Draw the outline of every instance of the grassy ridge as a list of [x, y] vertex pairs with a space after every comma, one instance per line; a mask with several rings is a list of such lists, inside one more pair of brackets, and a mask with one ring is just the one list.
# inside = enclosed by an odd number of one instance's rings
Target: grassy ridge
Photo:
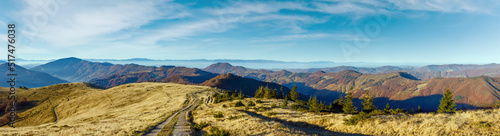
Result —
[[[171, 114], [180, 109], [187, 98], [185, 94], [206, 90], [208, 87], [175, 84], [171, 83], [136, 83], [119, 86], [105, 90], [83, 87], [84, 83], [73, 83], [68, 86], [56, 86], [61, 88], [59, 90], [51, 86], [43, 88], [39, 88], [39, 91], [46, 91], [48, 96], [53, 96], [42, 102], [36, 106], [20, 114], [24, 118], [18, 123], [26, 126], [14, 129], [6, 127], [0, 128], [0, 132], [8, 134], [23, 134], [46, 135], [52, 134], [63, 135], [75, 134], [90, 135], [139, 135], [155, 124], [163, 120]], [[56, 109], [59, 119], [58, 123], [53, 123], [54, 119], [52, 109], [54, 105], [59, 105]], [[46, 120], [40, 121], [35, 124], [27, 123], [36, 119], [45, 118], [43, 115], [47, 116]], [[38, 93], [29, 97], [36, 96], [40, 98], [45, 95]], [[64, 95], [69, 96], [69, 102]], [[37, 114], [34, 114], [36, 110], [41, 112]], [[52, 116], [52, 118], [47, 117]]]

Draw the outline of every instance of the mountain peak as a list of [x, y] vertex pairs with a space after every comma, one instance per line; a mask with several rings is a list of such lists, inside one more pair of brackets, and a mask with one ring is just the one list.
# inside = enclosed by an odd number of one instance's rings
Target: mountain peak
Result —
[[321, 70], [319, 71], [317, 71], [312, 74], [322, 74], [327, 73]]
[[410, 74], [406, 72], [397, 72], [398, 76], [400, 76], [408, 79], [415, 80], [419, 80], [419, 79]]
[[67, 57], [69, 58], [64, 58], [58, 60], [82, 60], [82, 59], [75, 57]]
[[238, 73], [248, 70], [246, 68], [239, 66], [232, 66], [231, 64], [227, 63], [223, 63], [219, 62], [211, 65], [203, 69], [204, 70], [210, 72], [222, 74], [227, 73], [233, 73], [237, 75], [238, 75]]
[[207, 68], [212, 67], [218, 67], [222, 68], [227, 67], [231, 67], [233, 66], [229, 63], [225, 62], [220, 62], [213, 64], [207, 67]]
[[341, 73], [348, 73], [346, 74], [351, 73], [360, 73], [360, 72], [353, 70], [348, 69], [350, 70], [345, 70], [338, 72]]

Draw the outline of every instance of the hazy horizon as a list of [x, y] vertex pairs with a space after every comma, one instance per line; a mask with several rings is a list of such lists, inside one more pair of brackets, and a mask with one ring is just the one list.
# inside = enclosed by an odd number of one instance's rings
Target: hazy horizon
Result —
[[[92, 59], [78, 58], [84, 60], [94, 62], [98, 62], [102, 63], [106, 62], [114, 64], [136, 64], [148, 66], [160, 66], [164, 65], [181, 66], [193, 68], [204, 68], [210, 65], [217, 63], [229, 63], [234, 66], [242, 66], [247, 68], [268, 69], [298, 69], [321, 68], [335, 67], [342, 66], [365, 67], [370, 68], [386, 66], [407, 67], [419, 67], [431, 65], [451, 65], [455, 64], [462, 65], [475, 65], [496, 64], [498, 63], [439, 63], [421, 62], [417, 63], [405, 62], [337, 62], [329, 61], [307, 62], [286, 61], [274, 60], [266, 60], [262, 59], [258, 60], [225, 59], [215, 59], [211, 60], [207, 59], [178, 60], [157, 60], [145, 58], [116, 59]], [[70, 58], [75, 58], [77, 57], [66, 57], [62, 58], [45, 60], [34, 60], [18, 59], [16, 63], [22, 66], [28, 68], [44, 64], [61, 59]], [[7, 60], [0, 59], [0, 60], [5, 61]]]

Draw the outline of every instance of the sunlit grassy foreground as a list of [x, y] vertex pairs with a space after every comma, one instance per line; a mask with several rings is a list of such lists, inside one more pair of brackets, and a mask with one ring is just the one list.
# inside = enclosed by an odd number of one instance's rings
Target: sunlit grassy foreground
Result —
[[[439, 114], [425, 113], [413, 114], [385, 115], [377, 116], [363, 121], [356, 125], [343, 125], [343, 119], [353, 116], [341, 113], [325, 114], [320, 114], [296, 111], [290, 109], [290, 107], [285, 108], [281, 108], [282, 99], [277, 100], [273, 99], [268, 100], [262, 99], [262, 103], [257, 103], [256, 106], [244, 107], [234, 107], [238, 100], [221, 102], [216, 104], [203, 104], [194, 113], [195, 119], [195, 123], [208, 123], [211, 125], [204, 128], [203, 131], [209, 131], [210, 127], [216, 127], [228, 130], [233, 134], [238, 135], [305, 135], [316, 134], [321, 135], [325, 132], [337, 132], [354, 134], [381, 135], [500, 135], [500, 109], [488, 110], [460, 111], [455, 114]], [[242, 101], [246, 106], [250, 100], [254, 102], [258, 99], [249, 98]], [[223, 113], [223, 117], [217, 118], [213, 116], [219, 112]], [[273, 103], [278, 106], [275, 108], [270, 108]], [[265, 118], [270, 118], [273, 120], [265, 120]]]
[[[16, 125], [21, 127], [14, 128], [6, 127], [0, 127], [0, 133], [9, 135], [13, 134], [30, 135], [131, 135], [142, 134], [149, 128], [159, 123], [175, 111], [179, 110], [186, 101], [186, 94], [205, 90], [209, 88], [207, 87], [167, 83], [136, 83], [123, 85], [105, 90], [91, 88], [82, 83], [73, 83], [66, 86], [62, 85], [57, 85], [34, 89], [30, 89], [25, 92], [21, 92], [19, 95], [27, 98], [28, 100], [49, 99], [50, 102], [46, 101], [31, 109], [20, 113], [21, 120]], [[59, 119], [58, 123], [54, 123], [53, 106], [59, 105], [56, 109]], [[36, 94], [49, 93], [51, 95], [38, 95]], [[70, 100], [68, 102], [65, 96], [68, 96]], [[34, 95], [28, 96], [36, 91]]]

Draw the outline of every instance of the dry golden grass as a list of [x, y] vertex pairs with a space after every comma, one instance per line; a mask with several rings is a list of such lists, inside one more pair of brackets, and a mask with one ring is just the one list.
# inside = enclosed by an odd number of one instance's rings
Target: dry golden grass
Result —
[[[74, 83], [70, 84], [60, 84], [51, 86], [29, 89], [28, 90], [22, 89], [16, 89], [16, 98], [26, 98], [27, 100], [32, 102], [35, 107], [25, 110], [20, 109], [18, 112], [19, 118], [15, 125], [20, 127], [25, 126], [31, 126], [54, 122], [55, 118], [53, 111], [54, 106], [55, 106], [68, 101], [68, 99], [76, 98], [86, 94], [86, 93], [99, 91], [100, 89], [90, 87], [83, 83]], [[7, 98], [8, 89], [3, 87], [0, 91], [0, 97]]]
[[[203, 104], [198, 107], [193, 113], [195, 123], [208, 122], [210, 123], [210, 127], [204, 128], [203, 130], [208, 132], [209, 128], [213, 126], [218, 127], [222, 129], [229, 130], [231, 134], [238, 135], [306, 135], [308, 134], [295, 128], [289, 128], [284, 126], [286, 125], [276, 121], [270, 121], [256, 117], [251, 116], [244, 111], [245, 107], [233, 107], [235, 102], [239, 100], [233, 101], [226, 101], [221, 103], [215, 104]], [[276, 108], [271, 110], [263, 110], [255, 111], [254, 108], [261, 107], [271, 107], [271, 103], [281, 103], [281, 100], [261, 100], [265, 103], [258, 103], [254, 106], [250, 107], [249, 112], [256, 112], [259, 114], [264, 115], [269, 112], [274, 112], [280, 108]], [[215, 118], [213, 115], [218, 112], [222, 112], [224, 116], [223, 118]], [[247, 106], [249, 100], [255, 101], [257, 99], [251, 98], [247, 98], [241, 101]], [[225, 105], [228, 107], [225, 108], [221, 105]], [[278, 115], [272, 115], [275, 116], [280, 116]]]
[[[60, 104], [56, 109], [59, 119], [58, 123], [53, 123], [54, 118], [48, 119], [32, 124], [34, 125], [28, 126], [33, 120], [40, 119], [44, 119], [44, 117], [36, 116], [29, 116], [29, 110], [44, 109], [44, 113], [48, 111], [52, 112], [52, 108], [47, 109], [43, 103], [20, 114], [21, 118], [27, 116], [29, 117], [18, 123], [24, 127], [11, 128], [7, 127], [0, 128], [0, 133], [10, 135], [14, 134], [31, 135], [135, 135], [143, 133], [149, 128], [161, 122], [172, 113], [182, 108], [183, 103], [187, 101], [186, 94], [193, 92], [197, 92], [209, 89], [209, 87], [176, 84], [170, 83], [136, 83], [123, 85], [105, 90], [95, 89], [91, 89], [83, 87], [78, 87], [80, 83], [74, 83], [75, 87], [68, 89], [63, 86], [61, 90], [56, 90], [60, 95], [64, 94], [70, 96], [70, 101], [60, 99], [66, 96], [55, 97], [51, 106]], [[53, 86], [42, 88], [37, 88], [45, 91]]]
[[[488, 110], [462, 111], [455, 114], [438, 114], [424, 113], [409, 115], [383, 115], [371, 118], [361, 122], [357, 125], [343, 125], [343, 119], [353, 116], [339, 113], [329, 114], [320, 114], [295, 111], [288, 108], [276, 108], [270, 109], [272, 103], [281, 104], [283, 100], [261, 100], [265, 103], [258, 104], [254, 107], [266, 107], [269, 109], [256, 109], [252, 107], [245, 111], [245, 107], [232, 107], [236, 101], [228, 101], [216, 104], [203, 104], [195, 111], [194, 118], [194, 123], [208, 122], [213, 126], [228, 130], [233, 134], [238, 135], [309, 135], [313, 134], [324, 135], [329, 135], [325, 133], [347, 134], [386, 135], [500, 135], [500, 109]], [[224, 114], [224, 118], [214, 118], [213, 114], [220, 111]], [[249, 100], [255, 101], [257, 99], [247, 98], [242, 103], [247, 104]], [[222, 105], [228, 106], [224, 109]], [[209, 127], [203, 130], [208, 131]]]
[[[279, 108], [282, 100], [270, 99], [251, 107], [233, 107], [237, 101], [228, 101], [216, 104], [208, 103], [214, 91], [202, 91], [210, 88], [208, 87], [167, 83], [137, 83], [124, 85], [105, 90], [92, 88], [82, 83], [73, 83], [71, 84], [64, 84], [26, 90], [18, 90], [17, 94], [18, 98], [26, 97], [30, 101], [37, 101], [33, 108], [20, 112], [20, 120], [16, 125], [21, 127], [13, 128], [4, 126], [0, 128], [0, 134], [5, 135], [140, 135], [149, 128], [159, 123], [174, 112], [182, 108], [187, 102], [186, 94], [193, 92], [199, 92], [196, 96], [204, 101], [193, 113], [194, 123], [207, 122], [211, 125], [202, 130], [207, 131], [212, 127], [217, 127], [229, 131], [235, 135], [320, 135], [352, 133], [374, 135], [500, 135], [500, 109], [489, 110], [461, 111], [455, 114], [435, 114], [425, 113], [410, 115], [383, 115], [371, 118], [351, 126], [343, 124], [343, 119], [353, 116], [339, 113], [331, 114], [320, 114], [295, 111], [288, 108]], [[56, 109], [59, 119], [58, 123], [54, 123], [53, 107], [59, 105]], [[247, 98], [242, 101], [246, 106], [250, 100], [254, 102], [258, 99]], [[0, 95], [5, 96], [7, 92], [6, 88], [0, 88]], [[217, 118], [213, 116], [218, 112], [223, 112], [223, 118]], [[273, 103], [279, 106], [277, 108], [270, 108]], [[66, 96], [70, 98], [68, 102]]]

